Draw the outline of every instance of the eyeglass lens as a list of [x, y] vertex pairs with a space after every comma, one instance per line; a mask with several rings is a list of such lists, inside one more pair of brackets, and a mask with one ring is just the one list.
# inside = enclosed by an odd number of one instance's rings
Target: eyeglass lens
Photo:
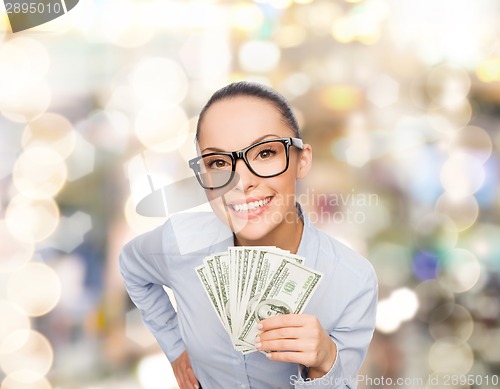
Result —
[[[286, 146], [280, 141], [268, 142], [256, 145], [246, 151], [246, 159], [251, 170], [256, 174], [263, 177], [267, 177], [277, 175], [281, 173], [285, 170], [287, 165]], [[230, 181], [233, 168], [233, 162], [231, 156], [220, 154], [213, 154], [203, 157], [200, 161], [200, 177], [205, 187], [216, 187], [224, 185]]]

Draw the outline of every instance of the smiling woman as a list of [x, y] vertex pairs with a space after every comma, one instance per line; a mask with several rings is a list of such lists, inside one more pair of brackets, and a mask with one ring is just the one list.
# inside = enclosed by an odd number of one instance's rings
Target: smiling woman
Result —
[[[175, 214], [162, 226], [133, 240], [123, 248], [120, 258], [120, 267], [129, 294], [142, 313], [144, 321], [157, 339], [170, 362], [181, 389], [205, 387], [212, 388], [297, 388], [305, 386], [344, 387], [348, 381], [354, 383], [374, 330], [377, 293], [377, 282], [373, 269], [367, 260], [313, 226], [297, 201], [296, 190], [297, 181], [305, 177], [312, 166], [312, 147], [303, 142], [295, 117], [286, 100], [276, 92], [258, 84], [239, 82], [227, 86], [216, 92], [201, 111], [196, 133], [198, 156], [188, 161], [210, 202], [213, 213]], [[278, 300], [261, 300], [256, 309], [260, 331], [255, 340], [256, 353], [243, 354], [236, 350], [210, 305], [194, 270], [202, 264], [206, 256], [227, 251], [230, 246], [272, 246], [304, 258], [304, 265], [313, 269], [324, 277], [302, 314], [293, 314], [291, 309]], [[164, 293], [162, 284], [173, 290], [177, 303], [177, 313]], [[295, 282], [290, 281], [284, 285], [284, 292], [298, 293]], [[284, 281], [274, 277], [276, 284]]]
[[[297, 122], [287, 102], [274, 91], [266, 89], [259, 85], [241, 82], [222, 89], [215, 93], [201, 112], [197, 128], [198, 145], [202, 160], [213, 158], [215, 152], [241, 151], [232, 153], [231, 169], [237, 173], [239, 178], [238, 188], [221, 197], [216, 191], [208, 193], [214, 211], [219, 218], [226, 221], [237, 233], [235, 243], [242, 245], [255, 245], [257, 240], [259, 245], [274, 245], [293, 252], [297, 250], [302, 230], [300, 218], [296, 218], [296, 223], [285, 223], [285, 217], [291, 214], [295, 215], [295, 190], [296, 180], [304, 177], [310, 169], [312, 154], [311, 147], [302, 143]], [[274, 152], [273, 163], [263, 161], [263, 153]], [[240, 162], [235, 158], [235, 154], [241, 157], [245, 163]], [[294, 236], [293, 241], [288, 238]]]

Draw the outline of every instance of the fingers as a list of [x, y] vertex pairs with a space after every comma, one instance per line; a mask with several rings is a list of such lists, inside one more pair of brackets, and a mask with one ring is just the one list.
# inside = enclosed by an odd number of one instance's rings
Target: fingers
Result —
[[316, 317], [309, 315], [283, 315], [266, 319], [262, 321], [262, 330], [255, 342], [263, 342], [282, 339], [302, 339], [304, 340], [319, 339], [324, 331]]
[[193, 388], [188, 379], [187, 370], [185, 366], [183, 366], [179, 373], [181, 380], [180, 385], [180, 389], [191, 389]]
[[298, 338], [303, 336], [303, 327], [280, 327], [282, 328], [271, 329], [263, 332], [258, 336], [262, 341], [274, 339], [291, 339]]
[[299, 339], [277, 339], [275, 340], [262, 341], [256, 344], [256, 348], [260, 351], [302, 351], [304, 348], [303, 341]]
[[290, 329], [284, 329], [274, 330], [263, 333], [256, 338], [256, 348], [261, 351], [282, 351], [305, 352], [314, 352], [320, 348], [320, 338], [313, 336], [305, 329], [301, 328], [296, 330], [292, 328]]
[[174, 369], [174, 374], [175, 376], [180, 389], [191, 389], [193, 388], [189, 388], [188, 384], [186, 380], [185, 370], [180, 366], [179, 365], [177, 369]]
[[190, 367], [186, 370], [185, 379], [186, 377], [186, 382], [191, 386], [188, 386], [195, 389], [199, 389], [199, 383], [191, 367]]
[[191, 366], [188, 354], [184, 351], [172, 364], [172, 368], [180, 389], [198, 389], [200, 386]]
[[305, 366], [310, 366], [314, 357], [310, 353], [298, 352], [292, 352], [272, 351], [266, 353], [267, 358], [271, 360], [293, 363], [301, 364]]
[[259, 323], [258, 328], [262, 331], [266, 331], [284, 327], [300, 327], [308, 325], [313, 321], [317, 319], [313, 315], [300, 314], [288, 314], [286, 315], [280, 315], [268, 318], [263, 320]]
[[191, 368], [187, 368], [182, 370], [180, 370], [177, 375], [174, 373], [176, 377], [180, 389], [199, 389], [199, 384]]
[[321, 372], [327, 372], [335, 360], [335, 354], [332, 350], [332, 342], [328, 334], [321, 325], [320, 321], [315, 316], [302, 314], [299, 315], [292, 314], [272, 317], [261, 321], [260, 329], [262, 331], [256, 339], [256, 346], [258, 350], [265, 351], [268, 358], [277, 361], [297, 363], [310, 367], [317, 366], [321, 368]]

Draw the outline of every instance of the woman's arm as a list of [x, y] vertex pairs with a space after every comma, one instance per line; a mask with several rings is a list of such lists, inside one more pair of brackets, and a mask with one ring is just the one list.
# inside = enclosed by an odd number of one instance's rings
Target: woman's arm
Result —
[[131, 299], [141, 312], [142, 318], [146, 326], [155, 337], [166, 355], [170, 362], [174, 361], [186, 350], [179, 331], [176, 312], [161, 284], [157, 270], [153, 258], [144, 254], [142, 248], [144, 237], [140, 236], [127, 244], [121, 251], [119, 263], [120, 267], [120, 271], [124, 280], [127, 291]]
[[128, 294], [141, 313], [144, 323], [155, 337], [171, 363], [174, 374], [178, 382], [180, 389], [199, 389], [199, 383], [193, 371], [188, 354], [185, 350], [185, 346], [180, 334], [176, 312], [168, 296], [163, 289], [164, 280], [155, 262], [155, 256], [162, 252], [162, 226], [152, 232], [139, 236], [124, 247], [121, 252], [119, 261], [120, 269]]

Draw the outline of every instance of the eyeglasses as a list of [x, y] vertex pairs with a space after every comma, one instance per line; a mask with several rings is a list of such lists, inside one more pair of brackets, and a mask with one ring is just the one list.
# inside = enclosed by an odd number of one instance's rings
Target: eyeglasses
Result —
[[291, 146], [303, 149], [304, 147], [302, 140], [297, 138], [274, 138], [259, 142], [241, 150], [230, 152], [216, 152], [205, 154], [189, 160], [189, 166], [194, 172], [201, 186], [206, 189], [219, 189], [229, 184], [234, 177], [237, 159], [242, 159], [250, 171], [258, 177], [267, 178], [277, 176], [283, 173], [288, 169], [289, 163], [289, 150]]

